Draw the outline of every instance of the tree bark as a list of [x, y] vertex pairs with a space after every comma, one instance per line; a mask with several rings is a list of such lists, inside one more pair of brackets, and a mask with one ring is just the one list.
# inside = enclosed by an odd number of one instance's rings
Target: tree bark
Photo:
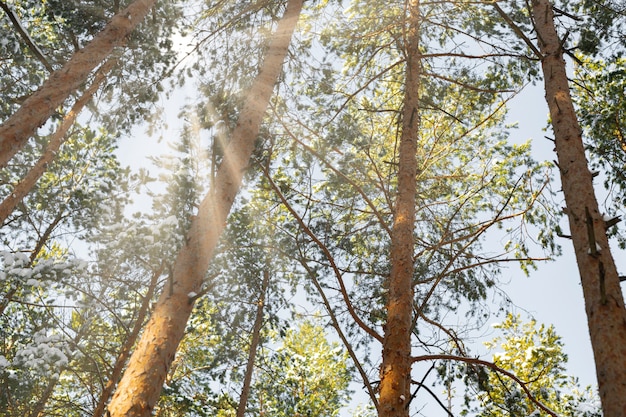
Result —
[[532, 0], [532, 14], [540, 48], [546, 95], [555, 137], [556, 151], [571, 234], [581, 280], [604, 417], [626, 416], [626, 323], [626, 310], [615, 263], [609, 246], [604, 219], [600, 215], [590, 172], [584, 150], [582, 135], [570, 94], [562, 46], [555, 27], [553, 9], [549, 0]]
[[266, 265], [263, 275], [262, 287], [260, 292], [250, 345], [247, 364], [242, 389], [236, 414], [236, 417], [244, 417], [248, 401], [251, 385], [252, 377], [256, 355], [260, 339], [260, 334], [263, 323], [263, 319], [265, 303], [265, 296], [269, 286], [270, 276], [268, 268]]
[[35, 134], [38, 128], [44, 124], [58, 107], [62, 105], [65, 100], [85, 82], [89, 74], [112, 52], [114, 48], [121, 45], [127, 37], [144, 18], [157, 1], [155, 0], [134, 0], [127, 8], [116, 14], [100, 33], [83, 49], [75, 53], [63, 67], [53, 73], [36, 92], [31, 95], [15, 113], [0, 126], [0, 168], [5, 167], [10, 159], [22, 148], [29, 138]]
[[398, 187], [391, 238], [391, 271], [388, 281], [387, 318], [383, 343], [379, 405], [379, 417], [408, 417], [409, 413], [411, 370], [411, 343], [413, 308], [414, 241], [417, 167], [416, 149], [420, 123], [419, 116], [419, 96], [421, 65], [419, 46], [419, 0], [411, 0], [408, 5], [408, 22], [404, 36], [406, 60], [405, 91], [402, 116], [402, 129], [399, 147], [398, 180]]
[[184, 333], [186, 324], [192, 310], [196, 294], [200, 292], [205, 275], [219, 238], [225, 227], [226, 219], [241, 184], [244, 172], [254, 148], [256, 138], [275, 85], [279, 77], [300, 12], [303, 0], [289, 0], [285, 13], [274, 34], [259, 74], [251, 87], [221, 164], [216, 175], [214, 186], [201, 203], [196, 217], [192, 220], [186, 242], [177, 255], [171, 277], [172, 283], [166, 287], [161, 295], [108, 408], [111, 417], [150, 416], [160, 394], [162, 386]]
[[13, 190], [0, 204], [0, 227], [17, 206], [30, 191], [45, 172], [48, 166], [55, 158], [61, 146], [67, 139], [67, 133], [84, 107], [91, 99], [117, 61], [115, 57], [105, 63], [97, 72], [92, 83], [89, 87], [75, 103], [67, 114], [63, 119], [57, 129], [51, 137], [44, 153], [40, 158], [19, 183], [15, 186]]

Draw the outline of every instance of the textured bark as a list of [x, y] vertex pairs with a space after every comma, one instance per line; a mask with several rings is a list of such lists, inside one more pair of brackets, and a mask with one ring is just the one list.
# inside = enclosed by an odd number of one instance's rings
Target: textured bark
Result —
[[44, 124], [58, 107], [62, 105], [65, 100], [85, 82], [88, 76], [97, 66], [103, 62], [116, 46], [122, 45], [125, 39], [144, 18], [157, 1], [155, 0], [134, 0], [127, 8], [116, 14], [100, 33], [86, 46], [74, 54], [70, 60], [60, 69], [54, 72], [35, 93], [31, 95], [13, 115], [0, 126], [0, 168], [5, 167], [9, 160], [22, 148], [29, 138], [35, 134], [38, 128]]
[[54, 160], [62, 144], [66, 141], [69, 128], [73, 125], [78, 115], [84, 107], [91, 99], [117, 61], [117, 59], [109, 59], [98, 71], [91, 85], [74, 104], [50, 139], [44, 153], [32, 168], [28, 172], [24, 178], [15, 186], [13, 190], [0, 204], [0, 228], [7, 218], [30, 191], [41, 177], [46, 171], [48, 164]]
[[259, 298], [250, 346], [244, 380], [237, 410], [236, 417], [244, 417], [250, 392], [252, 377], [256, 355], [260, 339], [260, 334], [263, 323], [263, 319], [265, 303], [265, 295], [269, 286], [270, 276], [267, 267], [264, 271], [262, 286]]
[[403, 104], [402, 129], [399, 147], [398, 185], [391, 239], [391, 270], [388, 282], [387, 318], [383, 343], [379, 405], [379, 416], [385, 417], [409, 416], [409, 408], [411, 372], [411, 339], [413, 303], [414, 242], [417, 162], [416, 157], [416, 147], [419, 128], [419, 97], [420, 75], [419, 31], [419, 0], [410, 0], [405, 50], [406, 57], [405, 94]]
[[302, 0], [290, 0], [268, 48], [267, 54], [258, 76], [250, 89], [249, 93], [215, 179], [214, 186], [201, 203], [196, 217], [192, 220], [186, 242], [179, 252], [174, 264], [171, 279], [171, 285], [167, 285], [160, 297], [108, 408], [111, 417], [150, 416], [160, 394], [162, 386], [181, 340], [195, 300], [194, 294], [199, 292], [219, 238], [225, 226], [226, 219], [241, 184], [243, 174], [253, 151], [256, 137], [275, 85], [279, 77], [288, 48], [302, 5]]
[[604, 417], [626, 416], [626, 311], [615, 264], [610, 250], [604, 221], [600, 215], [592, 181], [592, 174], [589, 169], [584, 151], [581, 131], [571, 99], [562, 47], [555, 28], [552, 6], [549, 0], [532, 0], [532, 12], [541, 53], [546, 95], [552, 121], [563, 191], [566, 203], [571, 235], [581, 280]]

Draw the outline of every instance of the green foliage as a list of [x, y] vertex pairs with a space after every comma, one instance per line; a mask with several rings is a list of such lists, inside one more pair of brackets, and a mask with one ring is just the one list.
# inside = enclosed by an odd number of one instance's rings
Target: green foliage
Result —
[[[188, 325], [186, 337], [181, 346], [161, 400], [159, 415], [177, 415], [184, 412], [194, 415], [228, 415], [236, 409], [245, 367], [248, 360], [252, 329], [259, 300], [263, 299], [263, 325], [261, 333], [261, 343], [268, 342], [270, 332], [281, 332], [285, 327], [285, 309], [289, 307], [285, 294], [295, 282], [293, 264], [287, 257], [287, 248], [276, 245], [275, 241], [280, 240], [282, 233], [275, 228], [276, 212], [262, 199], [251, 201], [238, 201], [238, 206], [229, 217], [228, 225], [207, 275], [206, 286], [212, 290], [199, 300]], [[266, 273], [270, 276], [269, 286], [263, 294], [262, 280]]]
[[[626, 72], [624, 68], [626, 59], [620, 57], [614, 61], [594, 60], [585, 60], [583, 65], [576, 73], [576, 79], [574, 97], [586, 142], [586, 147], [590, 154], [592, 169], [605, 174], [604, 186], [609, 191], [611, 199], [606, 208], [607, 215], [611, 216], [623, 213], [626, 206], [626, 201], [624, 197], [626, 189], [626, 126], [624, 122], [626, 114], [626, 101], [624, 97], [626, 90]], [[625, 243], [624, 236], [620, 234], [620, 243], [623, 249]], [[608, 231], [615, 234], [618, 229], [614, 228]]]
[[255, 394], [251, 406], [252, 415], [270, 415], [278, 417], [297, 416], [318, 416], [323, 417], [338, 416], [340, 408], [346, 403], [351, 373], [346, 363], [348, 356], [336, 342], [328, 343], [324, 328], [314, 322], [304, 321], [297, 329], [289, 328], [283, 337], [274, 339], [274, 342], [283, 342], [273, 351], [268, 349], [262, 360], [254, 388]]
[[[0, 31], [3, 35], [0, 45], [0, 53], [3, 57], [0, 63], [0, 121], [4, 120], [13, 113], [26, 98], [44, 81], [48, 74], [44, 64], [37, 59], [33, 51], [29, 48], [3, 10], [0, 19]], [[65, 43], [61, 34], [58, 29], [58, 24], [54, 18], [49, 15], [46, 2], [25, 0], [6, 2], [36, 45], [45, 55], [52, 65], [63, 62], [70, 52], [70, 46]]]
[[[599, 400], [589, 387], [581, 391], [575, 379], [566, 374], [567, 356], [563, 350], [563, 345], [553, 326], [538, 325], [534, 320], [523, 322], [519, 315], [508, 314], [503, 322], [492, 326], [503, 333], [485, 344], [490, 350], [497, 350], [493, 356], [493, 363], [500, 368], [512, 373], [524, 383], [535, 399], [554, 411], [558, 416], [600, 417]], [[517, 382], [491, 369], [485, 372], [483, 368], [483, 378], [474, 378], [479, 402], [471, 411], [480, 417], [546, 415], [525, 393]], [[465, 409], [465, 415], [471, 410]]]
[[[232, 416], [237, 405], [256, 307], [264, 297], [264, 322], [249, 415], [336, 415], [345, 404], [352, 375], [345, 349], [327, 340], [323, 325], [306, 321], [298, 328], [288, 325], [297, 314], [293, 296], [321, 307], [322, 293], [328, 302], [324, 315], [334, 317], [367, 376], [377, 374], [374, 339], [356, 324], [345, 299], [364, 322], [380, 333], [384, 325], [391, 225], [396, 193], [397, 141], [400, 134], [405, 64], [405, 3], [358, 0], [351, 2], [306, 2], [302, 21], [246, 177], [244, 195], [237, 200], [204, 285], [209, 292], [199, 300], [162, 395], [158, 416]], [[236, 126], [249, 85], [257, 74], [269, 37], [286, 2], [232, 1], [186, 3], [163, 1], [117, 53], [119, 62], [108, 78], [108, 86], [90, 110], [107, 129], [77, 125], [57, 160], [3, 228], [0, 240], [5, 258], [1, 274], [0, 405], [8, 416], [28, 414], [50, 382], [55, 390], [45, 410], [50, 414], [81, 415], [91, 408], [137, 316], [150, 276], [162, 268], [156, 292], [164, 288], [168, 269], [181, 246], [200, 199], [210, 188], [232, 129]], [[458, 354], [443, 319], [453, 315], [461, 332], [486, 320], [499, 284], [500, 262], [515, 261], [528, 273], [535, 264], [537, 240], [549, 256], [560, 253], [551, 233], [558, 228], [547, 191], [551, 175], [546, 165], [532, 161], [530, 143], [512, 144], [504, 122], [506, 101], [537, 73], [527, 45], [517, 40], [491, 4], [428, 2], [422, 6], [421, 44], [423, 73], [420, 87], [415, 268], [414, 350]], [[500, 327], [505, 335], [490, 344], [505, 351], [494, 359], [499, 366], [518, 372], [538, 398], [566, 415], [577, 415], [587, 391], [578, 393], [564, 373], [565, 353], [555, 330], [509, 316]], [[199, 96], [179, 114], [185, 122], [169, 153], [153, 160], [158, 172], [130, 174], [113, 157], [117, 134], [128, 134], [135, 122], [145, 119], [158, 131], [158, 116], [151, 120], [165, 77], [184, 53], [174, 50], [172, 36], [182, 26], [194, 48], [192, 56], [170, 82], [173, 89], [193, 76]], [[55, 69], [97, 33], [122, 4], [116, 1], [14, 1], [10, 3]], [[593, 99], [579, 101], [588, 133], [603, 137], [589, 146], [618, 179], [624, 162], [615, 141], [606, 138], [620, 134], [623, 103], [622, 60], [615, 65], [599, 63], [580, 80], [580, 97], [593, 91]], [[0, 71], [0, 121], [43, 82], [47, 72], [3, 16]], [[460, 374], [484, 402], [472, 409], [486, 416], [533, 412], [534, 407], [509, 380], [490, 371], [466, 368]], [[7, 195], [45, 146], [44, 136], [35, 138], [0, 176], [0, 194]], [[530, 34], [533, 27], [522, 2], [499, 3], [522, 30]], [[88, 241], [92, 263], [85, 269], [73, 261], [74, 238]], [[148, 203], [133, 214], [127, 205], [135, 188]], [[583, 33], [582, 46], [590, 51], [598, 43]], [[271, 276], [269, 290], [261, 293], [263, 273]], [[57, 353], [45, 356], [39, 349], [45, 343]], [[371, 408], [358, 409], [355, 415], [372, 415]], [[20, 252], [38, 254], [32, 262]]]
[[[283, 124], [276, 129], [271, 176], [288, 201], [302, 216], [303, 221], [325, 246], [349, 287], [349, 296], [371, 326], [378, 329], [384, 322], [385, 282], [390, 269], [388, 261], [389, 235], [396, 190], [397, 142], [400, 133], [404, 71], [402, 38], [404, 3], [389, 3], [382, 11], [376, 2], [354, 1], [342, 12], [322, 14], [319, 51], [311, 52], [312, 64], [306, 79], [283, 94], [279, 112]], [[425, 4], [422, 42], [424, 75], [421, 81], [420, 134], [418, 141], [418, 198], [416, 233], [416, 303], [435, 289], [424, 308], [430, 314], [457, 309], [465, 300], [477, 305], [469, 311], [481, 318], [479, 306], [496, 283], [497, 261], [482, 262], [482, 244], [490, 226], [501, 225], [510, 238], [500, 259], [517, 259], [525, 270], [533, 265], [525, 229], [533, 224], [543, 231], [538, 238], [550, 253], [559, 253], [550, 231], [556, 223], [554, 215], [538, 203], [550, 176], [546, 166], [532, 161], [529, 144], [509, 145], [502, 100], [506, 90], [518, 89], [524, 78], [509, 66], [508, 54], [496, 52], [493, 60], [476, 65], [457, 37], [495, 30], [495, 12], [469, 6]], [[336, 288], [336, 278], [327, 255], [317, 244], [293, 234], [304, 242], [299, 244], [302, 261], [310, 264], [325, 288]], [[295, 138], [303, 145], [291, 146], [281, 143], [282, 137]], [[454, 30], [456, 24], [463, 28], [461, 36]]]
[[594, 1], [590, 0], [581, 0], [573, 2], [573, 9], [579, 13], [580, 21], [576, 22], [575, 30], [579, 35], [577, 49], [583, 54], [590, 56], [607, 56], [619, 57], [624, 53], [625, 30], [626, 19], [624, 19], [626, 10], [624, 4], [617, 1], [611, 0]]
[[[41, 1], [20, 0], [7, 2], [7, 6], [12, 10], [37, 50], [43, 54], [45, 65], [19, 33], [3, 11], [0, 21], [0, 30], [5, 35], [0, 43], [1, 54], [9, 58], [0, 62], [0, 121], [4, 120], [16, 110], [23, 101], [39, 87], [48, 76], [46, 66], [57, 70], [76, 52], [84, 47], [127, 2], [97, 0], [87, 1], [61, 1], [57, 0]], [[159, 1], [145, 23], [131, 34], [124, 47], [114, 52], [118, 59], [117, 64], [109, 75], [108, 85], [98, 107], [91, 106], [91, 111], [96, 114], [109, 131], [129, 131], [133, 124], [144, 120], [154, 111], [161, 89], [160, 85], [176, 59], [171, 37], [176, 33], [182, 12], [175, 1]]]

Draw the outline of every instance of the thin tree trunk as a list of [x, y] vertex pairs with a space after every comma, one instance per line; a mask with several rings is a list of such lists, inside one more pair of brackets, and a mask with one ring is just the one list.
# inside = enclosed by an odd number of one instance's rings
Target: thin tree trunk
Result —
[[224, 229], [227, 216], [240, 187], [244, 171], [252, 154], [261, 123], [273, 91], [273, 87], [278, 80], [299, 15], [303, 0], [290, 0], [272, 39], [260, 72], [251, 88], [217, 174], [214, 185], [200, 205], [197, 216], [192, 220], [186, 242], [179, 252], [174, 264], [171, 285], [167, 285], [160, 297], [108, 408], [111, 417], [150, 416], [160, 394], [162, 386], [184, 333], [186, 324], [192, 310], [196, 294], [200, 292], [206, 272], [221, 234]]
[[51, 137], [44, 153], [26, 175], [0, 204], [0, 227], [17, 206], [30, 191], [45, 172], [48, 166], [55, 158], [61, 146], [67, 139], [67, 133], [84, 107], [91, 99], [117, 61], [117, 59], [113, 58], [105, 63], [98, 71], [91, 85], [76, 102], [68, 113], [63, 119], [57, 129]]
[[262, 327], [265, 302], [265, 295], [269, 286], [270, 276], [267, 266], [264, 271], [262, 286], [258, 302], [252, 337], [248, 356], [248, 360], [244, 377], [244, 381], [239, 401], [236, 417], [243, 417], [246, 409], [249, 396], [252, 377], [256, 355], [260, 339], [260, 332]]
[[416, 150], [419, 127], [419, 95], [421, 67], [419, 48], [419, 0], [410, 0], [408, 4], [408, 20], [404, 34], [404, 44], [406, 57], [405, 94], [403, 104], [402, 129], [399, 147], [398, 180], [398, 187], [391, 238], [391, 271], [388, 281], [387, 318], [383, 343], [379, 407], [379, 417], [408, 417], [409, 409], [411, 370], [411, 343], [413, 308], [414, 241], [417, 161]]
[[80, 51], [76, 52], [62, 68], [54, 72], [35, 93], [31, 95], [15, 113], [0, 126], [0, 168], [5, 167], [8, 162], [25, 144], [29, 138], [35, 134], [38, 128], [44, 124], [58, 107], [62, 105], [65, 100], [85, 82], [89, 74], [112, 52], [115, 47], [122, 45], [125, 39], [144, 18], [157, 1], [155, 0], [134, 0], [127, 8], [116, 14], [98, 35]]
[[158, 270], [154, 272], [148, 289], [140, 307], [133, 329], [127, 337], [121, 350], [117, 358], [108, 380], [100, 395], [98, 402], [91, 417], [101, 417], [104, 413], [108, 401], [112, 393], [114, 388], [118, 381], [131, 351], [145, 322], [158, 280], [164, 270], [164, 264]]
[[549, 0], [532, 0], [532, 13], [541, 53], [546, 95], [555, 137], [556, 149], [567, 213], [584, 295], [587, 317], [604, 417], [626, 417], [626, 311], [617, 271], [609, 246], [604, 220], [600, 214], [592, 182], [592, 176], [587, 163], [580, 129], [570, 94], [562, 46], [555, 27], [552, 6]]

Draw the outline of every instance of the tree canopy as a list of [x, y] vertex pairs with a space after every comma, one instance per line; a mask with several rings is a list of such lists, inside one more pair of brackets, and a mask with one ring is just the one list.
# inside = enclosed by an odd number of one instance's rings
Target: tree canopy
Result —
[[[581, 390], [565, 369], [566, 349], [552, 326], [520, 321], [506, 293], [507, 267], [534, 275], [542, 262], [558, 259], [562, 245], [574, 245], [585, 300], [604, 416], [620, 415], [619, 383], [604, 375], [626, 373], [617, 337], [625, 311], [609, 237], [624, 245], [619, 215], [624, 211], [625, 100], [623, 5], [609, 1], [465, 2], [284, 0], [196, 2], [129, 0], [74, 2], [0, 1], [0, 203], [0, 416], [85, 415], [301, 416], [458, 414], [599, 416], [599, 407], [582, 410], [593, 389]], [[530, 141], [518, 141], [506, 113], [526, 87], [545, 89], [550, 122], [556, 155], [537, 159]], [[121, 166], [119, 146], [140, 135], [168, 143], [163, 155]], [[500, 353], [477, 357], [485, 330], [495, 320], [501, 335], [485, 344]], [[610, 201], [600, 208], [594, 189], [595, 170], [600, 171]], [[166, 127], [164, 114], [177, 114], [175, 127]], [[435, 401], [435, 409], [422, 411], [427, 398]], [[194, 95], [179, 99], [183, 86]], [[575, 69], [566, 73], [565, 58]]]

